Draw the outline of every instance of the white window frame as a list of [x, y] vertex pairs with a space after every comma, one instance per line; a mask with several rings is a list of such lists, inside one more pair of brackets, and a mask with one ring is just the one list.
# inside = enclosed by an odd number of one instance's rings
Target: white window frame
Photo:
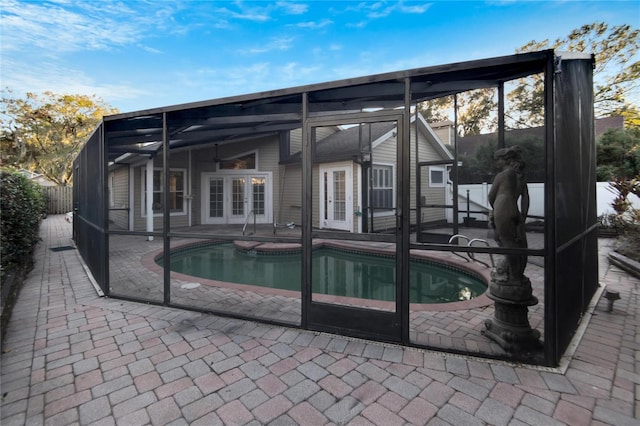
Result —
[[[371, 170], [372, 175], [375, 168], [378, 167], [382, 168], [382, 167], [391, 169], [390, 175], [391, 183], [390, 189], [392, 190], [392, 207], [386, 210], [374, 209], [374, 217], [390, 216], [395, 214], [396, 204], [396, 173], [395, 164], [391, 163], [378, 162], [374, 162], [370, 170]], [[387, 187], [383, 188], [375, 188], [372, 182], [371, 190], [380, 189], [388, 189]]]
[[[145, 186], [146, 178], [146, 165], [141, 168], [141, 217], [147, 217], [146, 212], [146, 190]], [[186, 196], [187, 190], [187, 168], [170, 168], [169, 171], [172, 172], [179, 172], [183, 174], [183, 198], [187, 197]], [[187, 203], [185, 198], [183, 205], [183, 210], [175, 212], [170, 212], [170, 216], [182, 216], [187, 214]], [[160, 217], [164, 214], [161, 212], [159, 213], [154, 213], [152, 217]], [[162, 173], [163, 168], [154, 168], [154, 173], [158, 171]], [[163, 178], [160, 185], [164, 185], [164, 180]], [[165, 189], [161, 187], [161, 192]]]
[[112, 209], [115, 205], [115, 193], [114, 195], [115, 187], [115, 172], [111, 172], [109, 175], [108, 185], [109, 197], [109, 204]]
[[[438, 187], [440, 188], [445, 186], [446, 180], [446, 170], [444, 167], [438, 166], [429, 166], [428, 170], [429, 172], [429, 187], [434, 188]], [[441, 182], [434, 182], [432, 178], [432, 173], [435, 172], [440, 172], [442, 177]]]

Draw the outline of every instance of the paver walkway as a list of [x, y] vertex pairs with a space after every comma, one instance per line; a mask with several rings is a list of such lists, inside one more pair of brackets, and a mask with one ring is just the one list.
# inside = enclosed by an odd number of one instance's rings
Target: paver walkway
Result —
[[534, 368], [431, 352], [172, 309], [98, 297], [87, 276], [75, 250], [53, 252], [48, 249], [70, 244], [70, 225], [60, 216], [51, 216], [44, 221], [41, 232], [43, 240], [37, 249], [35, 269], [30, 273], [14, 309], [3, 346], [1, 370], [1, 425], [128, 425], [305, 424], [402, 425], [406, 424], [453, 425], [587, 425], [638, 425], [640, 421], [639, 281], [601, 260], [601, 282], [621, 293], [612, 313], [606, 312], [606, 300], [600, 300], [569, 364], [561, 369]]

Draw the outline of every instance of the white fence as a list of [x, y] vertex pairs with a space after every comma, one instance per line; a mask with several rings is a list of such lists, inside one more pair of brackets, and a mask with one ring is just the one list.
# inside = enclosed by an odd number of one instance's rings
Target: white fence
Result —
[[[458, 189], [459, 209], [459, 222], [461, 222], [468, 216], [477, 220], [484, 221], [488, 219], [488, 213], [491, 209], [488, 199], [488, 195], [491, 188], [491, 184], [481, 184], [459, 185]], [[611, 203], [618, 193], [611, 188], [609, 182], [597, 182], [596, 190], [597, 214], [599, 216], [606, 214], [615, 213], [611, 205]], [[530, 200], [529, 217], [529, 221], [535, 221], [537, 217], [541, 218], [544, 217], [544, 183], [529, 183], [528, 185]], [[640, 209], [640, 198], [632, 194], [628, 197], [634, 207]], [[453, 213], [449, 209], [446, 220], [450, 223], [453, 221]], [[451, 188], [449, 186], [447, 197], [448, 200], [452, 200]], [[467, 208], [471, 213], [467, 214]], [[482, 211], [487, 213], [476, 213]]]

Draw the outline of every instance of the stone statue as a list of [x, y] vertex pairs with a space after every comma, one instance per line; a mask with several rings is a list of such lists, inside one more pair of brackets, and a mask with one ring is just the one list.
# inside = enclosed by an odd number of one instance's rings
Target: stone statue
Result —
[[[541, 349], [540, 332], [531, 328], [528, 319], [528, 307], [538, 303], [537, 297], [533, 296], [531, 282], [523, 273], [527, 264], [527, 255], [517, 254], [506, 254], [496, 265], [492, 271], [488, 297], [494, 300], [494, 318], [485, 320], [485, 328], [482, 333], [499, 344], [505, 351], [527, 353]], [[494, 237], [499, 246], [512, 249], [527, 249], [525, 222], [529, 207], [529, 196], [524, 173], [525, 164], [521, 157], [520, 147], [514, 146], [497, 150], [494, 156], [496, 163], [502, 170], [496, 175], [489, 194], [489, 200], [493, 210], [490, 216], [490, 225], [494, 231]]]
[[[525, 164], [522, 160], [520, 146], [514, 146], [497, 150], [494, 156], [497, 165], [501, 170], [494, 179], [489, 195], [489, 201], [493, 209], [490, 218], [490, 225], [494, 232], [494, 238], [500, 247], [522, 249], [527, 248], [527, 239], [525, 229], [525, 222], [529, 207], [529, 196], [524, 173]], [[497, 284], [505, 284], [509, 285], [528, 284], [528, 279], [523, 275], [527, 262], [527, 255], [514, 255], [508, 254], [499, 262], [492, 274], [493, 281]], [[519, 297], [530, 297], [530, 290]], [[520, 199], [520, 207], [517, 205]]]

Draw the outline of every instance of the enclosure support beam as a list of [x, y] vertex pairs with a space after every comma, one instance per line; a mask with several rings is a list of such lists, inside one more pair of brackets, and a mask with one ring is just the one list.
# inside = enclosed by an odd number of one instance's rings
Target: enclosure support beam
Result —
[[500, 82], [498, 86], [498, 149], [505, 148], [505, 124], [504, 115], [505, 111], [504, 96], [504, 83]]
[[453, 181], [452, 195], [453, 199], [453, 235], [459, 234], [459, 212], [458, 205], [459, 201], [458, 196], [458, 186], [459, 182], [458, 175], [458, 130], [458, 98], [456, 93], [454, 96], [454, 161], [452, 167], [453, 177], [452, 181]]
[[306, 92], [302, 94], [302, 192], [303, 196], [302, 203], [302, 258], [301, 262], [302, 268], [302, 299], [301, 326], [307, 329], [309, 322], [309, 311], [312, 299], [312, 273], [311, 269], [312, 249], [312, 208], [313, 204], [312, 183], [312, 147], [310, 129], [308, 121], [308, 95]]
[[409, 254], [410, 242], [410, 201], [411, 169], [410, 165], [411, 159], [410, 149], [411, 145], [411, 81], [408, 77], [404, 79], [404, 107], [402, 123], [402, 127], [398, 126], [401, 131], [397, 134], [399, 174], [401, 179], [400, 192], [400, 216], [399, 231], [396, 235], [396, 257], [397, 255], [396, 266], [397, 271], [396, 284], [397, 289], [396, 308], [400, 321], [401, 342], [409, 344], [409, 278], [410, 258]]
[[[146, 231], [150, 233], [153, 232], [153, 165], [154, 163], [152, 158], [149, 158], [146, 163], [146, 183], [145, 187], [146, 205]], [[147, 237], [147, 241], [153, 241], [154, 237], [150, 235]]]
[[554, 77], [555, 69], [553, 60], [548, 60], [546, 66], [544, 74], [545, 83], [544, 98], [545, 106], [544, 110], [545, 122], [545, 158], [546, 162], [545, 187], [545, 241], [544, 298], [544, 353], [546, 365], [556, 365], [559, 359], [557, 333], [556, 255], [556, 206], [555, 143], [555, 118], [554, 101], [555, 84]]
[[169, 196], [169, 172], [170, 168], [169, 155], [169, 139], [167, 119], [167, 112], [162, 114], [163, 132], [163, 185], [162, 200], [163, 222], [163, 239], [164, 261], [164, 289], [163, 293], [165, 306], [170, 305], [170, 287], [171, 282], [170, 271], [170, 239], [168, 235], [170, 227], [170, 210], [168, 206]]

